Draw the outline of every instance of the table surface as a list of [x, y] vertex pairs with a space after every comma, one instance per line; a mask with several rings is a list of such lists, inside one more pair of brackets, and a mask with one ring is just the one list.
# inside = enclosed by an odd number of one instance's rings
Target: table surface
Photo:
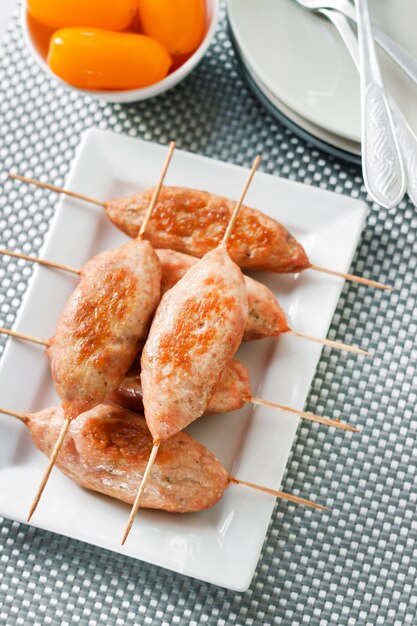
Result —
[[[123, 106], [101, 103], [65, 90], [38, 70], [24, 48], [16, 17], [9, 21], [0, 52], [0, 245], [35, 254], [41, 249], [57, 201], [53, 194], [14, 184], [5, 175], [11, 169], [62, 185], [82, 133], [92, 125], [166, 144], [174, 135], [180, 147], [249, 167], [257, 151], [262, 153], [264, 171], [367, 200], [370, 211], [351, 271], [394, 284], [392, 295], [346, 283], [329, 336], [370, 349], [374, 356], [366, 359], [324, 350], [312, 387], [307, 408], [314, 413], [343, 415], [362, 428], [362, 434], [353, 436], [306, 422], [300, 425], [282, 488], [312, 493], [331, 508], [321, 515], [287, 503], [277, 502], [255, 577], [248, 593], [231, 592], [65, 538], [6, 520], [0, 520], [0, 624], [98, 624], [200, 624], [352, 626], [417, 624], [416, 554], [416, 388], [416, 306], [417, 214], [410, 202], [403, 201], [395, 212], [387, 212], [368, 202], [360, 170], [317, 151], [280, 125], [261, 107], [241, 78], [225, 27], [224, 10], [220, 29], [204, 61], [188, 79], [172, 91], [152, 101]], [[31, 274], [30, 265], [0, 258], [0, 325], [12, 326]], [[6, 0], [0, 24], [6, 23], [6, 8], [13, 4]]]

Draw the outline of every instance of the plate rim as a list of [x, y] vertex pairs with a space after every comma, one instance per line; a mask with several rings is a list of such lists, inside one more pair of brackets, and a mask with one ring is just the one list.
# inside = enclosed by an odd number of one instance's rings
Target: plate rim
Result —
[[[274, 85], [271, 81], [271, 79], [258, 62], [253, 59], [250, 54], [246, 43], [236, 34], [239, 30], [236, 23], [236, 15], [232, 13], [231, 6], [234, 0], [227, 0], [227, 13], [231, 26], [232, 31], [236, 40], [239, 44], [246, 58], [252, 58], [251, 63], [256, 73], [264, 85], [274, 94]], [[322, 126], [322, 119], [311, 111], [308, 116], [301, 103], [293, 97], [287, 96], [282, 92], [276, 95], [290, 108], [300, 116], [310, 120], [310, 121], [318, 126]], [[327, 122], [326, 130], [344, 137], [349, 140], [354, 141], [358, 141], [360, 135], [347, 131], [343, 132], [331, 123]], [[310, 10], [310, 17], [317, 18]], [[306, 13], [309, 11], [305, 9]]]
[[[362, 162], [360, 155], [336, 145], [319, 137], [305, 127], [299, 122], [292, 119], [273, 102], [268, 97], [254, 79], [245, 63], [229, 23], [229, 35], [235, 52], [239, 70], [252, 91], [257, 98], [273, 117], [283, 124], [298, 136], [312, 146], [332, 156], [353, 164], [361, 166]], [[301, 118], [295, 111], [294, 114]]]

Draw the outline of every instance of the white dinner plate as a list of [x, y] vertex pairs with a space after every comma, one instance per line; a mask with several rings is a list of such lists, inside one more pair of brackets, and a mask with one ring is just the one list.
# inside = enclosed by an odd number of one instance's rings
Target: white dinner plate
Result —
[[[223, 499], [210, 511], [180, 516], [157, 511], [141, 511], [125, 547], [121, 548], [120, 541], [130, 507], [111, 499], [83, 490], [55, 469], [33, 520], [35, 525], [234, 590], [245, 590], [249, 586], [258, 560], [275, 502], [273, 497], [236, 486], [229, 487]], [[353, 199], [258, 172], [248, 193], [247, 202], [284, 222], [302, 242], [314, 263], [348, 271], [364, 223], [366, 206]], [[249, 405], [242, 410], [231, 414], [202, 418], [188, 430], [214, 452], [224, 465], [238, 477], [275, 488], [280, 485], [299, 420], [291, 415]], [[166, 147], [94, 128], [85, 134], [76, 155], [67, 183], [68, 188], [102, 199], [128, 194], [152, 185], [157, 180], [166, 152]], [[291, 337], [245, 344], [238, 355], [251, 369], [253, 391], [262, 397], [302, 409], [321, 353], [319, 345]], [[125, 242], [126, 237], [109, 222], [100, 208], [62, 196], [41, 257], [81, 267], [92, 255]], [[23, 425], [9, 417], [0, 416], [0, 514], [23, 522], [46, 465], [46, 458], [35, 449]], [[20, 411], [35, 411], [57, 402], [48, 362], [41, 347], [10, 339], [0, 365], [0, 405]], [[266, 282], [280, 298], [290, 317], [293, 327], [319, 336], [327, 333], [343, 284], [339, 279], [309, 271], [300, 276], [267, 276]], [[77, 280], [76, 276], [39, 266], [34, 271], [15, 326], [20, 331], [46, 338], [52, 336], [61, 310]], [[249, 172], [240, 167], [177, 150], [165, 183], [201, 188], [230, 197], [238, 197]], [[317, 493], [303, 493], [304, 496], [320, 499]], [[310, 511], [320, 519], [321, 511]]]
[[[296, 113], [330, 132], [356, 142], [360, 142], [360, 102], [358, 73], [337, 31], [329, 21], [305, 9], [292, 0], [228, 0], [228, 15], [233, 34], [245, 57], [259, 78], [270, 91]], [[417, 2], [413, 0], [369, 0], [373, 21], [417, 59]], [[380, 50], [381, 67], [386, 85], [407, 118], [413, 130], [417, 133], [416, 85]]]
[[242, 69], [249, 84], [257, 96], [269, 110], [276, 117], [305, 139], [322, 149], [334, 155], [356, 163], [360, 163], [361, 153], [361, 144], [350, 140], [330, 132], [307, 119], [297, 114], [278, 98], [264, 85], [248, 62], [239, 48], [236, 42], [234, 42], [236, 52], [242, 64]]

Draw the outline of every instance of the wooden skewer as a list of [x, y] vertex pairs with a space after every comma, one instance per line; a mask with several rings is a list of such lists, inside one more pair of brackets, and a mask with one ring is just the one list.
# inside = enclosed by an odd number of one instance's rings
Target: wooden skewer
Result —
[[29, 184], [33, 184], [41, 188], [43, 188], [59, 193], [94, 204], [100, 206], [104, 208], [106, 207], [106, 202], [97, 200], [87, 196], [68, 190], [46, 183], [33, 179], [9, 172], [8, 176], [13, 179]]
[[28, 416], [24, 413], [19, 412], [10, 410], [2, 407], [0, 407], [0, 413], [4, 413], [5, 414], [16, 418], [22, 422], [26, 424], [28, 421]]
[[[107, 204], [105, 201], [101, 201], [79, 193], [68, 190], [46, 183], [33, 179], [9, 172], [8, 176], [13, 179], [40, 187], [78, 199], [85, 201], [92, 204], [105, 208]], [[161, 175], [157, 185], [154, 190], [153, 195], [140, 229], [139, 236], [141, 237], [145, 232], [158, 197], [168, 167], [176, 144], [174, 141], [170, 143], [168, 151]]]
[[[327, 507], [318, 504], [310, 500], [284, 492], [276, 490], [271, 488], [236, 478], [235, 476], [229, 475], [228, 480], [229, 483], [243, 486], [289, 501], [321, 510], [327, 510]], [[3, 407], [0, 407], [0, 413], [2, 413], [16, 418], [27, 425], [29, 418], [27, 414], [15, 411], [12, 411]], [[149, 462], [144, 474], [144, 480], [149, 464]], [[156, 455], [157, 451], [152, 450], [152, 454]], [[131, 515], [133, 524], [134, 516]], [[123, 545], [125, 541], [125, 537], [122, 543]]]
[[[339, 350], [362, 355], [369, 356], [370, 353], [362, 349], [344, 343], [323, 338], [316, 337], [290, 328], [287, 332], [292, 335], [298, 337], [318, 343]], [[35, 263], [52, 268], [69, 272], [76, 275], [81, 275], [81, 270], [69, 265], [54, 262], [46, 260], [33, 256], [0, 248], [0, 255], [5, 255]]]
[[65, 271], [78, 275], [80, 275], [81, 271], [73, 266], [68, 265], [50, 261], [37, 257], [32, 256], [2, 248], [0, 248], [0, 255], [6, 255], [14, 258], [21, 259], [41, 265], [48, 267]]
[[0, 327], [0, 334], [8, 335], [9, 336], [27, 341], [48, 347], [50, 346], [50, 340], [45, 340], [40, 338], [15, 331], [2, 327]]
[[141, 226], [138, 236], [138, 238], [142, 238], [147, 228], [157, 201], [166, 173], [176, 146], [175, 141], [172, 141], [169, 146], [168, 151], [160, 176], [156, 186], [153, 193], [152, 197]]
[[290, 413], [298, 416], [304, 419], [322, 424], [330, 427], [334, 427], [345, 431], [356, 432], [360, 432], [360, 429], [338, 420], [334, 420], [307, 412], [264, 400], [255, 396], [253, 397], [243, 398], [248, 402], [257, 405], [268, 407]]
[[289, 329], [288, 333], [294, 336], [309, 340], [320, 344], [326, 346], [340, 350], [346, 351], [352, 353], [368, 356], [370, 355], [370, 352], [354, 346], [349, 345], [344, 343], [323, 338], [316, 337], [293, 329]]
[[158, 452], [159, 451], [160, 443], [158, 442], [154, 442], [151, 453], [146, 466], [145, 471], [142, 478], [141, 483], [129, 516], [128, 522], [123, 535], [122, 541], [122, 545], [124, 545], [130, 533], [132, 527], [140, 505], [140, 501], [144, 491]]
[[254, 175], [258, 167], [261, 160], [260, 155], [257, 155], [252, 166], [251, 170], [238, 202], [236, 204], [220, 245], [227, 246], [227, 244], [235, 224], [237, 218], [245, 197], [248, 189], [252, 181]]
[[71, 422], [69, 419], [65, 419], [59, 435], [49, 460], [47, 468], [44, 474], [30, 509], [27, 520], [29, 523], [37, 507], [39, 502], [47, 483], [66, 436], [68, 432]]
[[[176, 144], [174, 141], [170, 143], [168, 151], [158, 183], [154, 190], [154, 192], [143, 221], [137, 238], [141, 238], [145, 232], [147, 228], [161, 188]], [[35, 262], [41, 265], [69, 272], [80, 276], [81, 270], [69, 265], [50, 261], [40, 258], [0, 248], [0, 255], [7, 255], [16, 258], [26, 260], [31, 262]], [[55, 191], [59, 191], [59, 189], [43, 183], [41, 185], [46, 187]], [[21, 176], [9, 174], [11, 177], [16, 179], [23, 180]], [[68, 192], [77, 197], [91, 201], [91, 199]], [[32, 182], [37, 182], [30, 179], [25, 179], [25, 181]]]
[[[71, 422], [69, 419], [65, 419], [61, 431], [49, 460], [48, 466], [44, 475], [29, 512], [28, 521], [29, 521], [35, 512], [48, 480], [66, 436]], [[137, 238], [141, 239], [148, 224], [160, 190], [175, 148], [175, 142], [171, 142], [168, 151], [162, 170], [160, 174], [156, 188], [146, 213], [145, 219], [139, 234]]]
[[338, 272], [338, 271], [311, 264], [309, 268], [313, 270], [331, 275], [342, 278], [349, 281], [354, 282], [379, 289], [389, 291], [393, 291], [393, 287], [373, 280], [351, 274], [347, 273]]
[[[49, 184], [33, 179], [9, 172], [8, 176], [13, 179], [29, 184], [33, 184], [37, 186], [70, 196], [84, 201], [106, 208], [107, 202], [99, 200]], [[341, 272], [313, 264], [310, 264], [309, 269], [341, 278], [345, 280], [353, 282], [383, 290], [392, 291], [394, 287], [373, 280], [347, 273]]]
[[281, 499], [304, 505], [310, 507], [321, 510], [329, 510], [324, 506], [316, 503], [310, 500], [305, 499], [297, 496], [263, 486], [250, 482], [238, 479], [230, 474], [229, 479], [229, 483], [248, 487], [254, 489]]
[[[327, 426], [332, 427], [351, 432], [361, 432], [357, 428], [338, 420], [334, 420], [307, 412], [267, 401], [257, 397], [249, 396], [243, 398], [246, 402], [250, 402], [257, 405], [269, 407], [296, 415], [304, 419], [317, 422]], [[13, 337], [48, 347], [50, 345], [50, 341], [15, 331], [0, 327], [0, 334], [4, 334]]]
[[[170, 143], [165, 162], [157, 185], [154, 190], [154, 192], [143, 221], [137, 238], [141, 238], [145, 232], [148, 225], [166, 174], [176, 144], [174, 141]], [[0, 248], [0, 255], [7, 255], [16, 258], [26, 260], [31, 262], [35, 262], [41, 265], [69, 272], [80, 276], [81, 270], [69, 265], [50, 261], [40, 258]], [[42, 183], [43, 186], [58, 191], [60, 190], [52, 186]], [[22, 177], [10, 174], [10, 177], [22, 180]], [[37, 182], [30, 179], [26, 179], [31, 182]], [[86, 199], [85, 197], [81, 197], [82, 199]]]

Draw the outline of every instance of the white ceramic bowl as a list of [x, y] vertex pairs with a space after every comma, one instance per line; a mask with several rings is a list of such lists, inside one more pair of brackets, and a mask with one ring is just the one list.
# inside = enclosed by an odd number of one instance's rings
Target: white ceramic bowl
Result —
[[47, 73], [69, 89], [109, 102], [125, 103], [149, 99], [162, 93], [173, 87], [180, 82], [194, 69], [204, 56], [212, 40], [218, 24], [219, 18], [220, 0], [205, 0], [206, 8], [206, 32], [203, 40], [195, 52], [177, 69], [168, 75], [162, 80], [148, 87], [132, 90], [102, 91], [79, 89], [65, 82], [53, 73], [46, 62], [46, 55], [40, 44], [36, 41], [26, 9], [26, 2], [22, 3], [21, 25], [25, 42], [39, 66]]

